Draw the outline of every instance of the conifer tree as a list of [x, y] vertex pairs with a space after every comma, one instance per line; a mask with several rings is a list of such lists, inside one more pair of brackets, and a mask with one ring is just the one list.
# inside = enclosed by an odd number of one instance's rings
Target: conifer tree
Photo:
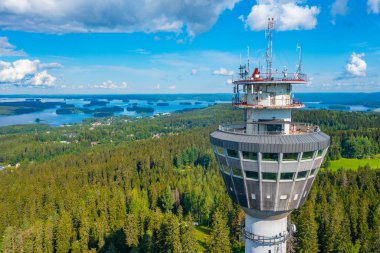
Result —
[[72, 236], [73, 232], [72, 227], [72, 221], [70, 215], [65, 211], [63, 211], [58, 222], [56, 232], [56, 239], [55, 237], [56, 243], [56, 252], [59, 253], [65, 253], [70, 251]]
[[297, 251], [305, 253], [311, 253], [318, 252], [318, 238], [317, 236], [318, 226], [315, 220], [314, 206], [312, 201], [308, 201], [302, 209], [301, 209], [297, 218], [297, 233], [296, 237], [297, 247]]
[[194, 253], [198, 252], [198, 245], [195, 237], [193, 225], [193, 221], [191, 215], [192, 214], [189, 214], [181, 225], [181, 244], [182, 242], [183, 253]]
[[208, 244], [208, 251], [212, 253], [216, 253], [223, 252], [227, 253], [231, 252], [231, 244], [229, 240], [229, 229], [228, 229], [226, 220], [219, 211], [216, 211], [213, 217], [212, 230]]

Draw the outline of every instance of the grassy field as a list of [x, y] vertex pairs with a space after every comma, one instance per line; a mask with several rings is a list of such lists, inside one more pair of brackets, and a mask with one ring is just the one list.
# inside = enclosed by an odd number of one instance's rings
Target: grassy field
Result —
[[329, 166], [328, 169], [335, 170], [342, 169], [340, 168], [348, 169], [352, 169], [356, 170], [360, 166], [365, 166], [368, 164], [372, 169], [380, 168], [380, 154], [378, 154], [375, 158], [371, 159], [354, 159], [342, 158], [338, 160], [331, 161]]
[[211, 228], [204, 226], [196, 226], [195, 229], [195, 233], [196, 239], [199, 245], [199, 249], [198, 252], [206, 252], [207, 250], [207, 242], [209, 239], [211, 231]]

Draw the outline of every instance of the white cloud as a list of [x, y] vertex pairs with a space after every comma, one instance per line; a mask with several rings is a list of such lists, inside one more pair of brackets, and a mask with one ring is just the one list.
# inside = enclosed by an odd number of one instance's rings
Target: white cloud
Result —
[[128, 88], [128, 83], [124, 81], [119, 83], [115, 82], [111, 80], [107, 80], [109, 81], [105, 81], [100, 84], [96, 85], [94, 85], [94, 88], [107, 89], [124, 89]]
[[173, 86], [169, 86], [168, 89], [173, 90], [177, 89], [176, 88], [176, 85], [171, 85]]
[[372, 13], [376, 14], [380, 13], [380, 0], [368, 0], [367, 3], [368, 13], [369, 13], [373, 12]]
[[258, 0], [256, 5], [253, 6], [250, 13], [245, 20], [244, 16], [239, 18], [245, 21], [246, 25], [253, 30], [265, 30], [267, 27], [267, 22], [268, 18], [274, 18], [276, 22], [274, 28], [280, 31], [293, 30], [311, 29], [315, 28], [317, 24], [317, 20], [316, 16], [320, 13], [320, 9], [316, 6], [312, 6], [304, 5], [302, 1], [292, 0], [264, 0], [260, 1]]
[[233, 82], [233, 80], [231, 79], [227, 79], [226, 82], [228, 84], [232, 84]]
[[56, 77], [55, 77], [51, 75], [45, 70], [41, 71], [43, 72], [36, 73], [29, 81], [28, 79], [28, 83], [37, 86], [53, 86], [55, 81], [56, 81]]
[[196, 75], [198, 72], [198, 70], [196, 69], [192, 69], [191, 71], [191, 75]]
[[342, 15], [343, 16], [347, 14], [348, 8], [347, 3], [348, 5], [348, 0], [335, 0], [331, 8], [331, 12], [332, 16]]
[[131, 52], [143, 55], [148, 55], [151, 53], [145, 49], [141, 48], [136, 48], [138, 49], [128, 51]]
[[366, 76], [366, 72], [367, 64], [364, 60], [363, 58], [365, 55], [364, 53], [356, 54], [355, 52], [353, 53], [352, 53], [349, 61], [345, 66], [346, 73], [351, 76], [358, 76], [358, 77], [362, 76]]
[[0, 61], [0, 83], [5, 83], [19, 85], [23, 85], [48, 86], [52, 86], [57, 79], [46, 71], [47, 68], [53, 68], [62, 65], [55, 63], [41, 64], [39, 60], [33, 60], [33, 61], [26, 59], [21, 59], [13, 62]]
[[104, 1], [82, 0], [43, 0], [4, 0], [0, 2], [0, 28], [7, 30], [19, 30], [36, 32], [59, 33], [82, 32], [172, 32], [179, 33], [186, 28], [189, 35], [194, 35], [206, 31], [215, 23], [222, 12], [227, 9], [233, 9], [235, 5], [239, 0], [199, 0], [195, 1], [185, 0], [172, 1], [172, 0], [152, 0], [130, 1], [114, 0]]
[[16, 47], [9, 42], [7, 37], [0, 37], [0, 56], [26, 56], [26, 53], [22, 50], [15, 50]]
[[218, 70], [213, 71], [214, 76], [215, 75], [230, 76], [234, 74], [234, 72], [232, 71], [230, 71], [224, 68], [221, 68]]
[[158, 89], [156, 90], [160, 89], [160, 84], [158, 84], [153, 88], [156, 89]]

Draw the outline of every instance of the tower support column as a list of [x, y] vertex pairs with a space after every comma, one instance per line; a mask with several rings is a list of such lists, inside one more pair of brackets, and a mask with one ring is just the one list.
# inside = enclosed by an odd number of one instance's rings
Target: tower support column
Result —
[[287, 217], [276, 219], [267, 219], [257, 218], [246, 214], [245, 221], [245, 227], [244, 231], [245, 239], [245, 253], [286, 253], [286, 241], [289, 236], [288, 228]]

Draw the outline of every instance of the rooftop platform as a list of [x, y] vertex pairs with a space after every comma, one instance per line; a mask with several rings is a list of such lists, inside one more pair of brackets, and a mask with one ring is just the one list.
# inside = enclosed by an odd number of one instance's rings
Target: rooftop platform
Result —
[[283, 75], [285, 74], [275, 73], [269, 78], [265, 77], [261, 77], [257, 78], [251, 77], [247, 79], [242, 79], [231, 82], [235, 85], [241, 85], [252, 84], [256, 85], [265, 84], [306, 84], [307, 82], [307, 75], [305, 74], [290, 73], [285, 76]]
[[248, 123], [254, 125], [271, 125], [276, 124], [289, 125], [289, 133], [285, 133], [284, 131], [259, 131], [256, 133], [250, 134], [252, 133], [247, 133], [246, 129], [246, 125], [242, 124], [224, 125], [220, 125], [218, 129], [220, 131], [227, 133], [242, 135], [264, 136], [271, 135], [301, 135], [319, 133], [320, 129], [318, 126], [310, 124], [305, 123], [291, 122], [286, 122], [278, 120], [273, 120], [275, 121], [260, 122]]

